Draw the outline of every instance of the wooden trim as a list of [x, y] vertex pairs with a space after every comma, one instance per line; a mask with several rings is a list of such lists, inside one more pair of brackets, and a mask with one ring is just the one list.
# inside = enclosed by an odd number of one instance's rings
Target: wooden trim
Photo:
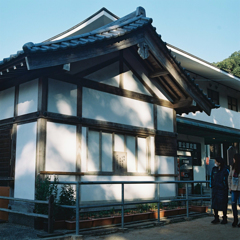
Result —
[[18, 109], [19, 95], [19, 85], [16, 85], [15, 88], [14, 103], [14, 117], [17, 117], [18, 115]]
[[40, 174], [45, 174], [49, 175], [47, 174], [52, 175], [75, 175], [73, 176], [81, 175], [81, 176], [86, 174], [83, 172], [67, 172], [53, 171], [40, 171]]
[[45, 168], [46, 150], [46, 141], [47, 127], [47, 123], [46, 119], [42, 118], [39, 118], [37, 121], [37, 137], [36, 156], [36, 170], [35, 174], [36, 178], [39, 172], [44, 170]]
[[90, 128], [86, 127], [86, 171], [88, 171], [88, 149], [89, 135], [89, 129]]
[[155, 135], [156, 131], [153, 129], [144, 128], [120, 124], [109, 122], [84, 118], [82, 118], [82, 122], [83, 126], [87, 126], [91, 128], [92, 129], [100, 130], [108, 132], [116, 132], [126, 134], [143, 136], [144, 137], [151, 135]]
[[81, 176], [90, 175], [107, 176], [146, 176], [163, 177], [169, 177], [178, 176], [175, 174], [150, 174], [146, 173], [128, 172], [121, 173], [109, 172], [68, 172], [50, 171], [40, 171], [40, 174], [53, 175], [66, 175]]
[[16, 147], [17, 131], [17, 125], [16, 123], [12, 125], [12, 130], [11, 139], [12, 137], [11, 146], [11, 158], [10, 162], [11, 166], [10, 175], [13, 179], [15, 176], [15, 169], [16, 153]]
[[111, 65], [112, 64], [113, 64], [118, 61], [119, 61], [119, 57], [115, 57], [110, 59], [103, 62], [102, 62], [82, 71], [73, 75], [75, 79], [76, 78], [82, 78], [89, 75], [90, 74], [102, 69], [103, 68], [104, 68]]
[[99, 131], [99, 171], [102, 171], [102, 150], [101, 152], [102, 148], [102, 131]]
[[81, 157], [82, 157], [81, 153], [82, 147], [81, 143], [82, 137], [81, 138], [82, 134], [82, 126], [81, 124], [77, 124], [76, 129], [76, 170], [77, 172], [81, 172]]
[[119, 58], [120, 58], [119, 65], [119, 79], [120, 77], [119, 87], [122, 89], [124, 89], [124, 85], [123, 72], [123, 51], [120, 51], [119, 54], [120, 55]]
[[41, 111], [44, 115], [44, 112], [47, 112], [48, 104], [48, 81], [49, 83], [48, 78], [44, 77], [43, 79], [42, 77], [42, 104]]
[[45, 112], [44, 115], [45, 115], [44, 117], [49, 121], [53, 121], [61, 123], [70, 124], [77, 124], [81, 123], [81, 120], [78, 118], [80, 117], [67, 115], [57, 113], [49, 112]]
[[150, 176], [159, 177], [176, 177], [179, 175], [175, 174], [154, 174]]
[[178, 133], [174, 132], [169, 132], [165, 131], [157, 130], [156, 134], [162, 136], [164, 136], [173, 137], [173, 138], [178, 136]]
[[176, 114], [176, 110], [173, 109], [173, 130], [176, 134], [177, 132], [177, 125]]
[[157, 124], [158, 120], [157, 113], [157, 106], [155, 103], [153, 106], [153, 110], [154, 124], [154, 129], [157, 130]]
[[168, 71], [162, 69], [160, 70], [155, 71], [151, 73], [150, 72], [149, 78], [153, 78], [161, 76], [164, 76], [169, 74]]
[[114, 152], [115, 138], [115, 134], [113, 131], [112, 136], [112, 170], [114, 173], [115, 169], [115, 161]]
[[82, 116], [82, 86], [78, 84], [77, 89], [77, 116], [81, 118]]
[[138, 138], [139, 137], [135, 136], [135, 158], [136, 172], [138, 172]]

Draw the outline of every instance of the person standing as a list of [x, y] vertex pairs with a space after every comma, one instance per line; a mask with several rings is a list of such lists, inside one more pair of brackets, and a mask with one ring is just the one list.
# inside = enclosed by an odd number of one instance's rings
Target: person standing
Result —
[[232, 208], [234, 220], [232, 224], [233, 227], [237, 227], [236, 226], [240, 227], [240, 224], [238, 224], [238, 218], [237, 203], [238, 203], [240, 207], [240, 180], [239, 182], [240, 174], [240, 154], [235, 154], [233, 158], [233, 164], [234, 165], [230, 166], [230, 171], [228, 179], [229, 190], [231, 194], [232, 198]]
[[212, 170], [211, 177], [212, 198], [212, 207], [214, 210], [214, 219], [211, 223], [215, 224], [220, 222], [219, 218], [218, 211], [223, 211], [223, 219], [220, 224], [226, 224], [227, 222], [227, 215], [228, 195], [228, 179], [229, 171], [226, 166], [223, 158], [219, 157], [215, 157], [215, 165]]

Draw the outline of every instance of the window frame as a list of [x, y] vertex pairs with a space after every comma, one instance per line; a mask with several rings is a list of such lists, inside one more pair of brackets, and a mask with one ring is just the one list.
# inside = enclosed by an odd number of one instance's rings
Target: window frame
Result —
[[[238, 99], [230, 96], [226, 96], [228, 97], [228, 109], [230, 109], [230, 110], [238, 112]], [[235, 105], [233, 104], [233, 100], [237, 101], [235, 103]], [[237, 108], [235, 109], [233, 109], [234, 106]]]

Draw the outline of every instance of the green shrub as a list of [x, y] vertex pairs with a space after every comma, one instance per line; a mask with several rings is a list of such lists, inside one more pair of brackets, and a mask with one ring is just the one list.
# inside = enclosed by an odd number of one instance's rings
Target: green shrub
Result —
[[[43, 200], [45, 201], [49, 199], [50, 195], [53, 195], [55, 200], [57, 197], [58, 190], [57, 187], [58, 178], [55, 176], [54, 178], [54, 182], [52, 185], [50, 182], [50, 177], [48, 176], [46, 176], [43, 180], [39, 175], [36, 180], [35, 197], [36, 200]], [[48, 205], [46, 204], [37, 204], [39, 203], [35, 204], [35, 212], [41, 214], [48, 214]]]

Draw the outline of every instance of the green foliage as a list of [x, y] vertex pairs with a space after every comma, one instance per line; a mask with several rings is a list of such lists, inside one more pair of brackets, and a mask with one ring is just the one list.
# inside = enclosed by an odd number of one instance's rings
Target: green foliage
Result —
[[213, 64], [221, 69], [231, 73], [237, 76], [238, 77], [240, 77], [240, 51], [237, 51], [232, 54], [231, 55], [229, 58], [225, 59], [224, 60], [220, 62], [214, 63]]
[[71, 218], [75, 216], [75, 209], [67, 208], [60, 207], [59, 205], [65, 205], [74, 206], [75, 204], [74, 191], [71, 185], [67, 185], [65, 184], [61, 187], [61, 191], [57, 203], [55, 214], [55, 218], [61, 220], [71, 219]]
[[[56, 200], [58, 191], [57, 186], [58, 178], [56, 177], [54, 177], [54, 182], [52, 185], [50, 182], [50, 177], [48, 176], [46, 176], [43, 180], [39, 175], [36, 180], [36, 184], [35, 197], [36, 200], [48, 200], [51, 194], [52, 195], [53, 195]], [[35, 204], [35, 209], [36, 213], [43, 214], [48, 214], [48, 205], [46, 204]]]

